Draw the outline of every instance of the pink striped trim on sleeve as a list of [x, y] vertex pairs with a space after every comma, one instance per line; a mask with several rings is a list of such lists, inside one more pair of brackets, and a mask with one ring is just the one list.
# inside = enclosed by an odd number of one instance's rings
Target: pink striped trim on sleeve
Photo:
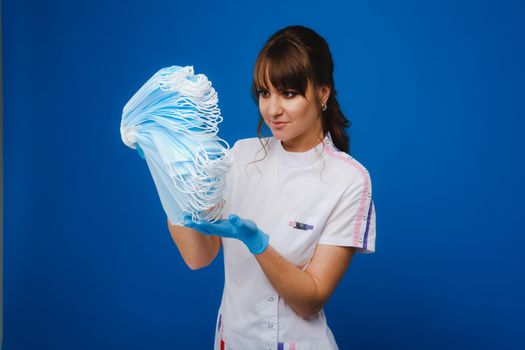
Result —
[[[370, 219], [368, 213], [365, 213], [366, 209], [366, 205], [370, 192], [370, 183], [367, 169], [358, 163], [349, 155], [337, 149], [333, 143], [330, 134], [327, 134], [323, 141], [326, 153], [331, 156], [341, 160], [350, 165], [360, 172], [365, 177], [365, 182], [357, 214], [357, 217], [354, 228], [353, 243], [354, 246], [363, 247], [367, 247], [368, 230], [365, 231], [362, 238], [361, 230], [362, 224], [367, 218]], [[370, 207], [372, 204], [370, 200]]]

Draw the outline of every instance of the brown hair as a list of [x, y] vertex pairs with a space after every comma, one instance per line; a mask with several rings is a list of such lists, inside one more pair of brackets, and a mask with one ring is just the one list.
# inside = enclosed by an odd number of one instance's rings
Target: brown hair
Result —
[[[315, 89], [321, 86], [327, 86], [331, 88], [331, 92], [327, 102], [327, 109], [322, 112], [322, 124], [323, 134], [330, 132], [334, 145], [340, 150], [346, 153], [350, 152], [349, 139], [345, 129], [351, 124], [341, 111], [336, 97], [337, 93], [334, 85], [333, 74], [334, 66], [332, 56], [326, 41], [313, 30], [303, 26], [289, 26], [278, 31], [269, 38], [258, 55], [254, 69], [251, 93], [254, 100], [258, 104], [258, 89], [268, 89], [267, 74], [272, 85], [279, 90], [294, 90], [305, 96], [309, 81]], [[258, 126], [258, 137], [262, 138], [263, 119], [261, 115]]]

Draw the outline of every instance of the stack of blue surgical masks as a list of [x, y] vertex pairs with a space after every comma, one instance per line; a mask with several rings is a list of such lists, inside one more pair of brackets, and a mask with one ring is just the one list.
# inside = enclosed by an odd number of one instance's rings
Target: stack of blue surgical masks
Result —
[[214, 221], [221, 217], [223, 205], [223, 193], [225, 176], [231, 166], [228, 143], [217, 136], [218, 126], [222, 119], [218, 105], [218, 96], [207, 77], [202, 74], [195, 75], [192, 66], [173, 66], [162, 69], [152, 76], [135, 94], [124, 107], [120, 130], [123, 142], [131, 148], [136, 149], [146, 160], [156, 186], [163, 207], [172, 224], [180, 224], [183, 220], [183, 213], [191, 213], [193, 218]]

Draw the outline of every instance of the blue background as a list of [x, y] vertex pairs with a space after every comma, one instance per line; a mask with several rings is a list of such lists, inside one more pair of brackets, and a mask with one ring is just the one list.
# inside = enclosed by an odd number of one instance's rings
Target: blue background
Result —
[[341, 349], [512, 349], [524, 344], [524, 231], [521, 225], [524, 193], [523, 140], [525, 83], [525, 5], [523, 1], [358, 1], [348, 2], [288, 1], [235, 2], [167, 1], [63, 1], [9, 0], [2, 3], [5, 114], [4, 349], [211, 349], [216, 315], [223, 287], [222, 256], [207, 268], [191, 272], [183, 262], [167, 230], [166, 219], [146, 164], [120, 141], [119, 126], [122, 108], [135, 91], [159, 68], [172, 65], [193, 65], [197, 73], [206, 73], [219, 93], [222, 114], [221, 136], [229, 142], [256, 135], [257, 109], [249, 94], [253, 63], [266, 38], [285, 25], [300, 24], [312, 27], [329, 41], [335, 61], [335, 80], [343, 110], [351, 121], [352, 154], [371, 171], [377, 214], [377, 254], [356, 257], [325, 310]]

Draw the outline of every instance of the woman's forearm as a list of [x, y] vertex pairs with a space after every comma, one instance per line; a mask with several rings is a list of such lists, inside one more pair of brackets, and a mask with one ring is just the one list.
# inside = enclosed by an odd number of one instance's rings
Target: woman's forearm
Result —
[[220, 237], [214, 236], [207, 236], [191, 228], [177, 225], [173, 225], [168, 221], [168, 225], [171, 236], [174, 242], [178, 248], [184, 260], [190, 269], [194, 270], [202, 268], [210, 264], [217, 255], [220, 248]]
[[314, 278], [306, 272], [295, 266], [278, 253], [273, 247], [269, 246], [262, 254], [255, 255], [256, 258], [272, 285], [288, 305], [300, 316], [306, 318], [320, 311], [326, 301], [321, 292]]
[[255, 256], [270, 282], [287, 304], [301, 317], [305, 318], [315, 314], [321, 310], [335, 289], [349, 265], [355, 252], [355, 248], [346, 246], [321, 245], [317, 245], [308, 267], [304, 270], [295, 266], [278, 253], [271, 245], [262, 253]]

